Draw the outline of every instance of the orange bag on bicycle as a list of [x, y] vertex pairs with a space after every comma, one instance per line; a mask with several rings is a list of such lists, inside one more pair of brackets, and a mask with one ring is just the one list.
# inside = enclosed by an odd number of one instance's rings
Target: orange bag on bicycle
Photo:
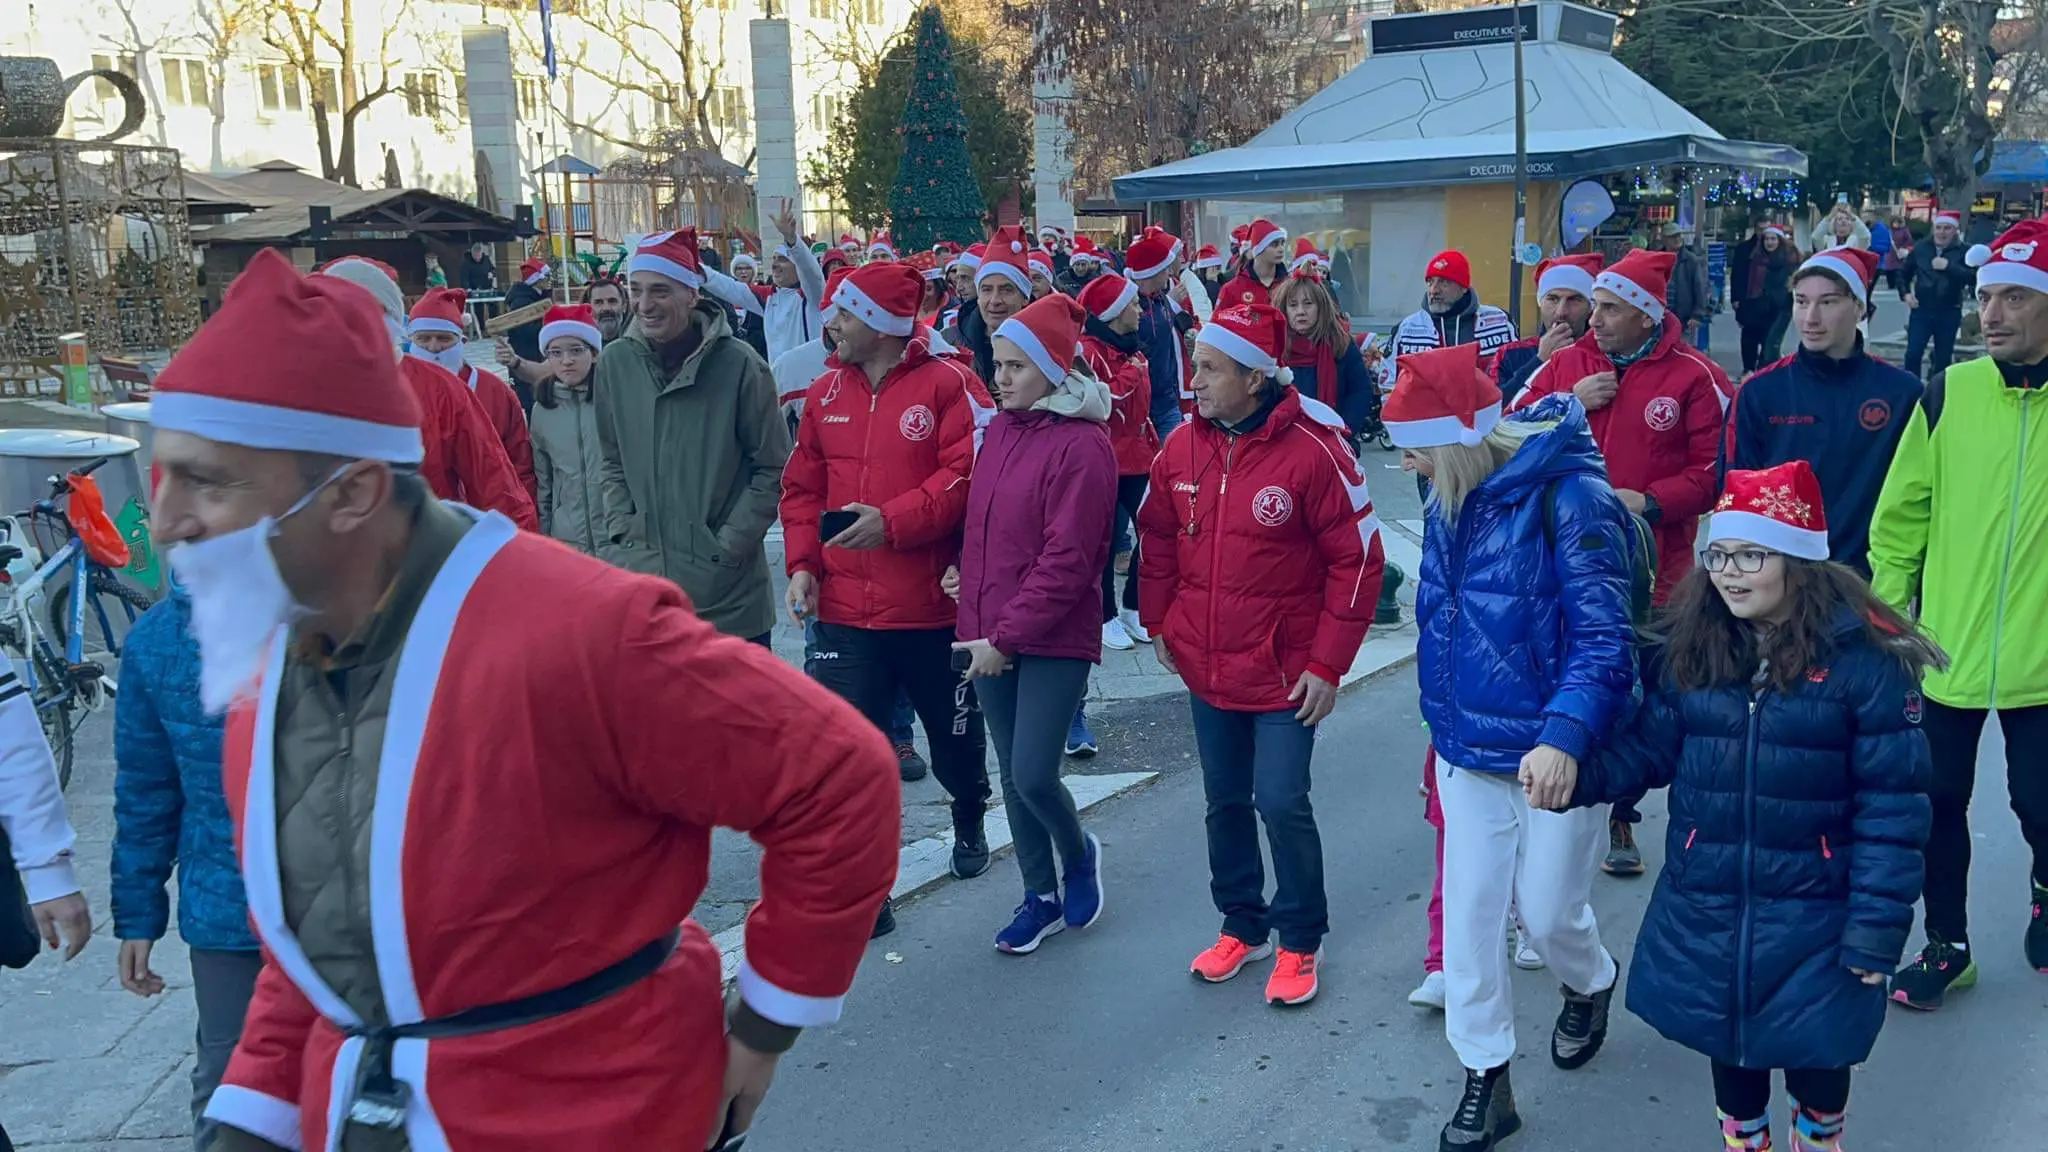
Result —
[[116, 570], [126, 568], [131, 561], [130, 550], [120, 531], [105, 512], [103, 497], [95, 480], [88, 476], [73, 474], [67, 478], [70, 490], [68, 516], [89, 558], [103, 567]]

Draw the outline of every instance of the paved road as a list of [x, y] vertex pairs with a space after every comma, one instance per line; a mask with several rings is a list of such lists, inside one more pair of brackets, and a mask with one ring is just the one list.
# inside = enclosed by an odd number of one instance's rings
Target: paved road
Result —
[[[1317, 785], [1332, 914], [1322, 997], [1304, 1009], [1283, 1013], [1259, 1002], [1261, 976], [1214, 988], [1190, 981], [1184, 965], [1217, 926], [1206, 898], [1199, 779], [1184, 767], [1184, 729], [1159, 734], [1164, 780], [1099, 810], [1092, 823], [1106, 844], [1108, 913], [1095, 930], [1056, 937], [1031, 958], [1002, 957], [989, 944], [1019, 890], [1007, 859], [980, 880], [947, 885], [899, 910], [899, 933], [873, 948], [842, 1024], [807, 1035], [789, 1059], [755, 1136], [756, 1147], [812, 1152], [981, 1146], [1049, 1152], [1233, 1150], [1431, 1150], [1461, 1083], [1437, 1015], [1411, 1009], [1404, 997], [1418, 975], [1432, 854], [1415, 789], [1423, 745], [1411, 673], [1400, 673], [1352, 691], [1322, 734]], [[1932, 1017], [1896, 1012], [1855, 1094], [1849, 1144], [1860, 1152], [2041, 1147], [2048, 1105], [2038, 1086], [2048, 1066], [2048, 978], [2027, 971], [2018, 947], [2025, 914], [2022, 849], [1996, 773], [1987, 772], [1977, 849], [1979, 947], [1985, 983]], [[1715, 1132], [1704, 1060], [1661, 1039], [1618, 1007], [1607, 1050], [1580, 1073], [1558, 1072], [1543, 1055], [1558, 996], [1541, 972], [1516, 974], [1522, 1049], [1514, 1074], [1527, 1129], [1506, 1147], [1531, 1152], [1702, 1150]], [[1651, 882], [1600, 879], [1595, 896], [1610, 945], [1626, 965]], [[1661, 857], [1662, 808], [1653, 805], [1646, 840], [1653, 871]]]

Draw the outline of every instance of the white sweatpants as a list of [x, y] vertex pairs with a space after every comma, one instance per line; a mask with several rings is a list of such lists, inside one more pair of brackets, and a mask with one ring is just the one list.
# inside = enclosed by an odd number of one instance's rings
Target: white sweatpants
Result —
[[1457, 769], [1438, 756], [1438, 786], [1444, 821], [1443, 898], [1447, 1037], [1464, 1067], [1483, 1071], [1510, 1062], [1516, 1051], [1510, 963], [1501, 938], [1513, 904], [1534, 948], [1564, 985], [1587, 995], [1612, 988], [1619, 970], [1600, 940], [1589, 894], [1606, 846], [1606, 806], [1559, 813], [1532, 809], [1515, 777]]

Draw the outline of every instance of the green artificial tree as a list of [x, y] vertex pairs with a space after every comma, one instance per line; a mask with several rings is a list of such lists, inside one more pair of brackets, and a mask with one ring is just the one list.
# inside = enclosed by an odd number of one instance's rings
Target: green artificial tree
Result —
[[921, 10], [916, 39], [916, 70], [898, 130], [905, 144], [889, 204], [892, 236], [899, 253], [927, 250], [943, 239], [964, 247], [982, 240], [985, 206], [967, 145], [968, 124], [957, 89], [951, 41], [938, 6], [930, 5]]

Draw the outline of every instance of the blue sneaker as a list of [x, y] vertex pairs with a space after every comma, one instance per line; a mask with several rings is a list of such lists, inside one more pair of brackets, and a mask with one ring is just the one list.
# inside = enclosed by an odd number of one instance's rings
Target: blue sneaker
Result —
[[1067, 926], [1059, 901], [1027, 892], [1023, 901], [1017, 908], [1013, 922], [996, 936], [996, 946], [999, 951], [1017, 955], [1028, 954], [1036, 950], [1045, 939], [1064, 930]]
[[1064, 749], [1066, 756], [1079, 759], [1090, 759], [1097, 754], [1098, 748], [1095, 738], [1087, 725], [1084, 711], [1078, 709], [1071, 722]]
[[1096, 922], [1102, 913], [1104, 904], [1104, 894], [1100, 871], [1102, 852], [1098, 838], [1092, 833], [1086, 835], [1087, 855], [1085, 862], [1069, 868], [1065, 877], [1064, 910], [1066, 925], [1076, 928], [1087, 928]]

